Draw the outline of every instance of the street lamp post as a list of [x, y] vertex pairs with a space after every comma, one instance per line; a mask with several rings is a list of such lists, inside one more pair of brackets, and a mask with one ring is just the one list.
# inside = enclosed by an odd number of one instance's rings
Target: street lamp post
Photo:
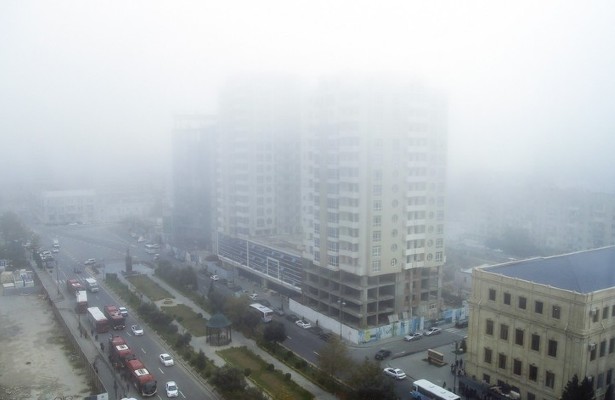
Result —
[[340, 321], [340, 332], [339, 334], [341, 340], [342, 338], [342, 332], [343, 314], [343, 308], [346, 304], [345, 302], [340, 299], [340, 300], [337, 301], [340, 306], [340, 313], [339, 317]]
[[453, 373], [454, 377], [453, 387], [452, 389], [453, 393], [456, 393], [456, 384], [457, 376], [458, 370], [457, 372], [458, 362], [458, 358], [457, 360], [458, 352], [458, 341], [454, 341], [455, 364], [454, 375]]

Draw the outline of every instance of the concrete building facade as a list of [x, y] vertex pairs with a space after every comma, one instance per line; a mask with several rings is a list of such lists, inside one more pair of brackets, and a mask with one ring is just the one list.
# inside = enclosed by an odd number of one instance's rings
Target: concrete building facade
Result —
[[615, 246], [596, 249], [557, 256], [519, 261], [474, 269], [472, 279], [472, 294], [470, 300], [470, 317], [467, 344], [468, 349], [465, 366], [467, 374], [477, 380], [496, 385], [508, 386], [527, 400], [559, 399], [568, 381], [576, 374], [581, 381], [584, 377], [591, 377], [598, 399], [613, 382], [615, 362]]
[[303, 224], [306, 273], [303, 288], [304, 303], [326, 315], [338, 316], [342, 321], [361, 328], [386, 324], [414, 315], [437, 316], [440, 305], [441, 268], [445, 261], [444, 230], [446, 157], [446, 110], [442, 96], [414, 82], [343, 78], [323, 81], [312, 99], [306, 121], [304, 160]]

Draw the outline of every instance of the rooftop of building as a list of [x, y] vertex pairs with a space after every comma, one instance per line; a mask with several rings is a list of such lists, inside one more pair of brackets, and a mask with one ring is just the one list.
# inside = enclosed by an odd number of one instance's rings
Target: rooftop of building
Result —
[[548, 257], [542, 257], [525, 260], [514, 261], [486, 267], [477, 267], [488, 272], [540, 284], [584, 294], [590, 293], [610, 288], [615, 287], [615, 246], [601, 248]]

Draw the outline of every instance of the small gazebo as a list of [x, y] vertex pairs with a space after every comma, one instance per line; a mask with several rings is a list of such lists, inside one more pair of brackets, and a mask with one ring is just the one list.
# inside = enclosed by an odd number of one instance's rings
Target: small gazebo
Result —
[[220, 346], [228, 344], [232, 341], [231, 332], [231, 322], [224, 314], [220, 313], [215, 313], [208, 321], [206, 327], [206, 340], [210, 345], [215, 346]]

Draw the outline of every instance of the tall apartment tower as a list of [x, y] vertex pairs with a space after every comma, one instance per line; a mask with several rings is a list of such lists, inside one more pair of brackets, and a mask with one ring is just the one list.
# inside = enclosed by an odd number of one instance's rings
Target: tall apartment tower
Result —
[[439, 94], [413, 82], [376, 79], [341, 78], [323, 81], [317, 89], [306, 117], [306, 133], [302, 143], [306, 148], [304, 155], [302, 207], [304, 231], [305, 278], [302, 289], [305, 304], [356, 327], [372, 327], [419, 315], [434, 319], [440, 304], [441, 269], [445, 260], [444, 234], [445, 184], [447, 138], [445, 101]]
[[237, 79], [227, 84], [221, 93], [219, 104], [219, 136], [217, 182], [217, 227], [219, 232], [235, 237], [268, 237], [276, 235], [292, 235], [300, 233], [300, 160], [299, 153], [300, 125], [300, 95], [298, 85], [289, 79], [251, 76], [245, 79]]
[[173, 136], [173, 197], [172, 201], [173, 207], [171, 230], [172, 239], [175, 244], [184, 248], [213, 249], [215, 226], [215, 184], [216, 126], [215, 119], [201, 115], [176, 115]]

